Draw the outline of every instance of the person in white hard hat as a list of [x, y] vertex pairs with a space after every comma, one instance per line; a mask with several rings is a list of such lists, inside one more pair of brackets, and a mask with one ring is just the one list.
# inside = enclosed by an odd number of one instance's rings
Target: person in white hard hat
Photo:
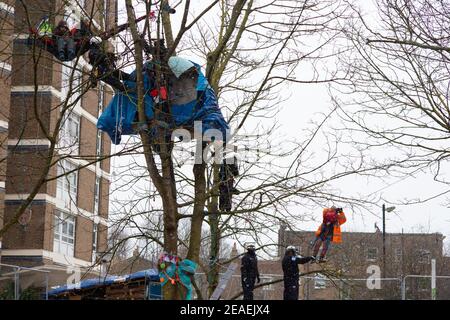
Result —
[[297, 254], [297, 249], [291, 245], [286, 248], [285, 255], [282, 261], [282, 266], [284, 277], [284, 300], [298, 300], [299, 290], [299, 269], [298, 265], [307, 263], [314, 259], [312, 256], [308, 257], [302, 257]]
[[247, 251], [244, 255], [241, 261], [241, 279], [243, 291], [243, 300], [253, 300], [253, 292], [256, 280], [260, 284], [260, 277], [258, 269], [257, 261], [257, 257], [255, 251], [255, 246], [252, 244], [248, 244], [246, 247]]

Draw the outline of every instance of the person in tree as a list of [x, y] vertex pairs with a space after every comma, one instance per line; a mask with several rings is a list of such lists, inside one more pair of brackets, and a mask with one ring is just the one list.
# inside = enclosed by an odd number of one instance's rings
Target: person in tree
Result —
[[321, 245], [322, 249], [318, 262], [326, 262], [326, 255], [329, 249], [331, 243], [342, 243], [342, 235], [340, 226], [346, 222], [346, 218], [342, 208], [338, 208], [334, 207], [323, 209], [323, 222], [315, 233], [316, 237], [313, 243], [313, 255], [316, 259], [320, 249]]
[[37, 35], [42, 41], [46, 41], [51, 40], [53, 33], [53, 27], [51, 23], [49, 21], [48, 17], [44, 17], [44, 19], [42, 19], [37, 28]]
[[300, 275], [299, 270], [299, 264], [304, 264], [309, 262], [315, 259], [314, 257], [302, 257], [297, 254], [297, 249], [293, 246], [288, 246], [286, 249], [285, 254], [282, 261], [283, 277], [284, 283], [284, 287], [283, 300], [298, 300], [299, 292], [299, 279]]
[[253, 292], [256, 280], [260, 284], [260, 277], [258, 269], [257, 261], [257, 257], [255, 251], [255, 246], [251, 244], [246, 246], [247, 251], [242, 258], [241, 263], [241, 279], [243, 291], [243, 300], [253, 300]]
[[219, 209], [222, 211], [230, 212], [232, 207], [232, 194], [239, 194], [239, 190], [236, 189], [234, 185], [234, 178], [239, 175], [239, 170], [237, 164], [237, 160], [234, 156], [231, 164], [229, 160], [225, 159], [221, 166], [219, 174], [220, 178], [219, 191], [220, 196], [219, 197]]
[[72, 32], [69, 28], [67, 22], [64, 20], [60, 20], [53, 32], [53, 37], [56, 43], [57, 53], [57, 58], [61, 61], [69, 61], [73, 60], [76, 56], [76, 48], [75, 43]]

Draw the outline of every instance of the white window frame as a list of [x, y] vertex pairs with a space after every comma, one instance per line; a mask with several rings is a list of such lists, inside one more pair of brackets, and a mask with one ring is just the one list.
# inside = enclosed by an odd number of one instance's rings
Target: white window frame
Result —
[[326, 277], [320, 274], [316, 274], [314, 278], [314, 289], [318, 290], [325, 289], [327, 288], [326, 279]]
[[95, 256], [98, 250], [98, 224], [93, 223], [93, 230], [92, 247], [93, 254], [92, 256], [94, 260], [95, 258]]
[[97, 176], [95, 177], [94, 194], [94, 209], [93, 211], [94, 215], [98, 215], [100, 211], [99, 209], [100, 204], [101, 188], [101, 177]]
[[105, 86], [103, 82], [99, 82], [98, 97], [98, 117], [100, 117], [100, 116], [103, 111], [105, 100]]
[[[378, 248], [374, 247], [370, 247], [368, 248], [367, 249], [366, 256], [366, 260], [369, 261], [376, 261], [378, 258]], [[375, 258], [370, 257], [370, 250], [375, 250]]]
[[67, 256], [73, 257], [74, 255], [75, 240], [76, 228], [76, 220], [74, 216], [62, 211], [56, 211], [54, 217], [54, 232], [53, 251]]
[[[63, 64], [61, 68], [61, 92], [63, 100], [67, 99], [67, 104], [70, 108], [75, 107], [81, 107], [81, 98], [78, 99], [79, 95], [81, 91], [82, 77], [82, 73], [80, 69], [75, 66], [75, 61], [68, 61]], [[68, 96], [70, 87], [70, 79], [72, 75], [72, 84], [71, 91], [72, 93], [70, 97]], [[77, 68], [74, 70], [72, 69]]]
[[96, 156], [99, 157], [102, 155], [102, 132], [101, 130], [97, 130], [96, 145]]
[[[57, 172], [58, 176], [60, 176], [57, 180], [57, 187], [56, 198], [63, 201], [65, 207], [70, 209], [72, 206], [76, 206], [77, 202], [78, 186], [78, 176], [77, 166], [73, 164], [66, 160], [60, 160], [57, 165]], [[66, 173], [73, 170], [75, 171], [68, 173]]]
[[73, 112], [68, 112], [62, 120], [61, 124], [61, 128], [59, 138], [59, 147], [63, 153], [68, 154], [78, 155], [79, 153], [80, 140], [81, 122], [81, 116]]

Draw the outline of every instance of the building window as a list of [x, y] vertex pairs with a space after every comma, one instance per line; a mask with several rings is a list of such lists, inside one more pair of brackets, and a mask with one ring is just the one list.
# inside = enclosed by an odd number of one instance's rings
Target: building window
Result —
[[[71, 61], [62, 66], [61, 92], [64, 99], [68, 99], [67, 106], [70, 107], [74, 104], [81, 105], [80, 93], [81, 94], [80, 86], [82, 82], [82, 74], [73, 61]], [[69, 26], [73, 24], [67, 20]], [[71, 94], [69, 95], [69, 90]], [[61, 105], [64, 106], [64, 104]]]
[[430, 264], [431, 260], [431, 254], [430, 250], [421, 249], [418, 253], [418, 263], [425, 264]]
[[74, 256], [75, 229], [75, 217], [63, 212], [58, 211], [55, 215], [54, 224], [54, 252], [60, 253], [69, 256]]
[[102, 132], [99, 130], [97, 130], [96, 148], [96, 156], [98, 157], [102, 155]]
[[396, 262], [398, 263], [402, 261], [402, 249], [398, 248], [396, 250], [395, 248], [395, 253], [394, 257], [395, 261]]
[[103, 109], [105, 101], [105, 85], [101, 82], [100, 81], [98, 92], [98, 117], [100, 116], [103, 111]]
[[99, 198], [100, 200], [101, 186], [101, 178], [97, 176], [96, 176], [94, 192], [94, 210], [93, 210], [95, 215], [98, 215], [100, 210], [99, 209], [99, 205], [100, 203]]
[[326, 287], [326, 277], [320, 274], [317, 274], [314, 278], [314, 289], [325, 289]]
[[79, 153], [79, 146], [80, 124], [80, 115], [71, 112], [66, 114], [62, 120], [61, 127], [59, 143], [59, 147], [70, 154], [74, 154], [75, 155]]
[[57, 172], [58, 176], [60, 176], [57, 180], [57, 198], [63, 200], [66, 207], [70, 208], [72, 203], [76, 206], [77, 200], [78, 171], [76, 171], [77, 167], [73, 164], [66, 160], [62, 160], [58, 162]]
[[98, 224], [94, 224], [93, 227], [93, 239], [92, 244], [93, 250], [93, 256], [95, 256], [96, 251], [97, 253], [98, 245]]
[[368, 248], [367, 251], [367, 255], [366, 257], [367, 261], [376, 261], [378, 254], [378, 248]]

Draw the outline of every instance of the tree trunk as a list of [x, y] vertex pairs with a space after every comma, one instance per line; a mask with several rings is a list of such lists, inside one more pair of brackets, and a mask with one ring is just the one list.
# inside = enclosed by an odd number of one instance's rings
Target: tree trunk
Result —
[[218, 284], [219, 278], [219, 266], [217, 263], [220, 253], [220, 243], [221, 235], [219, 223], [220, 223], [220, 216], [218, 211], [219, 179], [219, 166], [215, 163], [213, 170], [213, 183], [211, 192], [212, 196], [208, 209], [211, 214], [209, 216], [209, 223], [211, 236], [210, 255], [210, 261], [208, 277], [208, 289], [209, 297], [213, 293], [216, 288]]

